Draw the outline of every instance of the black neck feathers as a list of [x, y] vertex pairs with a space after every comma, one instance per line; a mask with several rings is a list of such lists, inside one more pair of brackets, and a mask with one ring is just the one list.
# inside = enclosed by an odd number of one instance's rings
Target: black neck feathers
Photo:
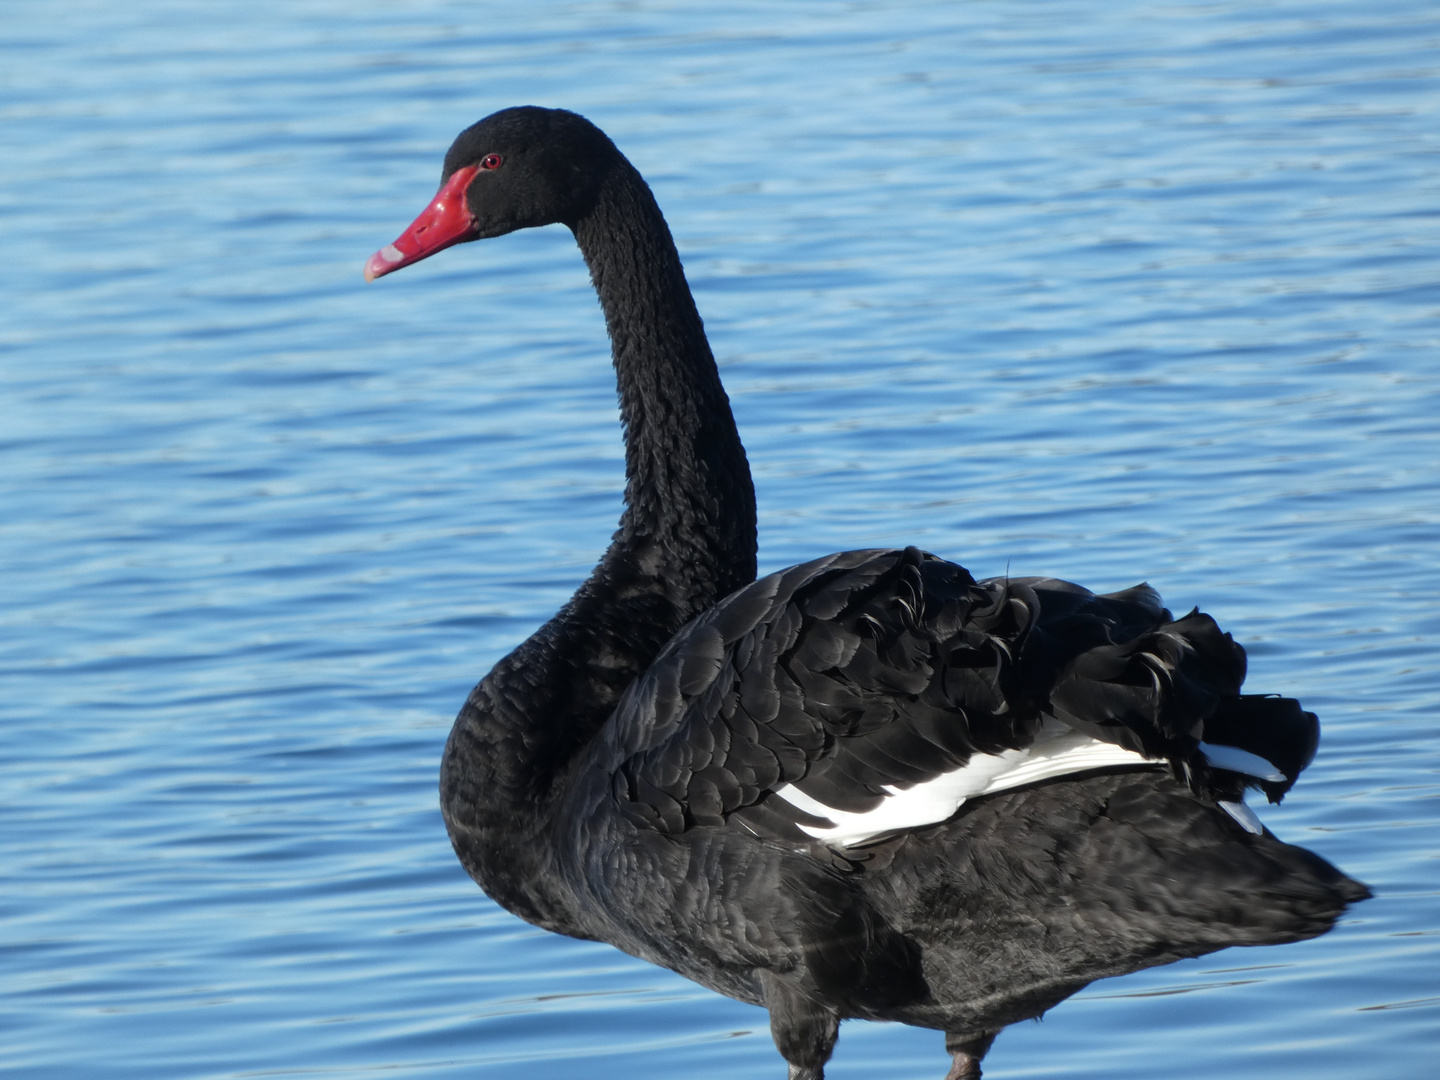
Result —
[[[442, 766], [442, 804], [455, 846], [467, 868], [498, 900], [541, 925], [564, 930], [563, 902], [545, 893], [542, 873], [524, 873], [522, 863], [542, 857], [530, 839], [545, 827], [554, 796], [573, 761], [604, 724], [627, 685], [646, 668], [669, 637], [692, 618], [756, 576], [755, 496], [746, 459], [719, 375], [669, 230], [643, 177], [618, 152], [588, 209], [570, 224], [591, 272], [611, 340], [626, 447], [625, 510], [611, 544], [595, 571], [560, 612], [502, 662], [476, 687], [452, 731]], [[485, 870], [506, 865], [505, 881], [491, 880]]]

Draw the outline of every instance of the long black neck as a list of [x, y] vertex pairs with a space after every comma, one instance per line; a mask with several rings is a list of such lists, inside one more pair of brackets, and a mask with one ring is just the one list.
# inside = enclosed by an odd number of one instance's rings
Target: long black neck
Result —
[[[604, 311], [613, 349], [626, 449], [626, 507], [612, 545], [590, 580], [592, 585], [622, 575], [648, 581], [651, 590], [674, 603], [680, 623], [655, 630], [662, 644], [681, 624], [754, 576], [756, 544], [754, 494], [748, 467], [726, 395], [670, 233], [650, 191], [638, 173], [623, 159], [592, 210], [573, 227]], [[647, 648], [637, 664], [646, 667], [656, 650]]]
[[555, 617], [493, 669], [472, 693], [453, 728], [442, 765], [441, 802], [454, 845], [468, 871], [501, 903], [538, 924], [565, 931], [567, 919], [546, 892], [539, 864], [548, 812], [568, 771], [608, 718], [624, 689], [681, 626], [756, 575], [755, 501], [749, 470], [725, 392], [667, 226], [643, 178], [621, 157], [587, 212], [571, 224], [601, 301], [612, 345], [626, 446], [626, 507], [611, 545], [589, 579]]

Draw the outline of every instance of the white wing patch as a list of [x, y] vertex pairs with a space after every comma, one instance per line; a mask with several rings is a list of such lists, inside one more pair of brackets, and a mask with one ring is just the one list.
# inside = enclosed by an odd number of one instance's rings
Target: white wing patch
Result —
[[1263, 826], [1258, 817], [1244, 802], [1223, 801], [1218, 801], [1218, 806], [1228, 814], [1248, 832], [1255, 835], [1262, 835], [1264, 831]]
[[1200, 742], [1197, 746], [1211, 766], [1273, 782], [1283, 782], [1288, 778], [1270, 762], [1261, 756], [1233, 746]]
[[963, 767], [907, 788], [886, 785], [887, 798], [877, 807], [867, 812], [850, 812], [834, 809], [788, 785], [774, 793], [805, 813], [828, 819], [833, 827], [799, 825], [804, 832], [833, 846], [855, 845], [883, 834], [945, 821], [968, 799], [1014, 788], [1059, 776], [1096, 769], [1165, 763], [1079, 733], [1058, 721], [1047, 720], [1030, 747], [988, 755], [974, 755]]

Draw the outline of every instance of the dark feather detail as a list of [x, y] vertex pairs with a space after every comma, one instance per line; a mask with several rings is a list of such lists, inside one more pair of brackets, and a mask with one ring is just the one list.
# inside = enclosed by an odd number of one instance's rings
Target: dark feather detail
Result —
[[[912, 548], [832, 556], [765, 578], [727, 598], [675, 637], [622, 701], [611, 726], [613, 768], [626, 780], [612, 790], [652, 806], [645, 818], [666, 832], [715, 823], [745, 809], [748, 829], [793, 840], [795, 824], [815, 825], [816, 816], [764, 797], [786, 785], [835, 810], [862, 814], [880, 805], [891, 789], [904, 789], [963, 767], [972, 756], [1025, 748], [1048, 716], [1094, 738], [1167, 763], [1200, 795], [1237, 799], [1243, 787], [1259, 785], [1278, 798], [1314, 753], [1314, 719], [1288, 699], [1241, 697], [1245, 653], [1206, 615], [1194, 612], [1175, 620], [1146, 584], [1102, 597], [1058, 579], [974, 580], [964, 569]], [[1288, 780], [1268, 783], [1211, 766], [1197, 748], [1202, 741], [1240, 747], [1273, 763]]]

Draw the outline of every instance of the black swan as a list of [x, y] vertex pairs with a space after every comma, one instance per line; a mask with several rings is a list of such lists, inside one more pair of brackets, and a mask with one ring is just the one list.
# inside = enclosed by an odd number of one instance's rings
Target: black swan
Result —
[[793, 1080], [820, 1080], [843, 1017], [893, 1020], [945, 1031], [953, 1080], [979, 1076], [979, 1060], [1003, 1025], [1037, 1014], [1095, 978], [1238, 944], [1284, 942], [1323, 933], [1366, 889], [1311, 853], [1276, 841], [1243, 802], [1247, 788], [1279, 801], [1316, 751], [1318, 721], [1290, 698], [1241, 694], [1245, 652], [1204, 613], [1174, 618], [1146, 584], [1105, 596], [1053, 578], [974, 580], [964, 568], [913, 548], [836, 553], [756, 580], [755, 498], [744, 451], [672, 238], [645, 180], [601, 131], [573, 112], [526, 107], [502, 110], [462, 132], [445, 157], [440, 192], [404, 234], [366, 264], [370, 280], [460, 243], [559, 222], [573, 230], [601, 300], [613, 351], [626, 444], [625, 513], [604, 559], [563, 609], [479, 682], [458, 716], [446, 746], [439, 780], [444, 818], [460, 862], [490, 896], [520, 917], [554, 932], [604, 941], [769, 1012], [772, 1035]]

